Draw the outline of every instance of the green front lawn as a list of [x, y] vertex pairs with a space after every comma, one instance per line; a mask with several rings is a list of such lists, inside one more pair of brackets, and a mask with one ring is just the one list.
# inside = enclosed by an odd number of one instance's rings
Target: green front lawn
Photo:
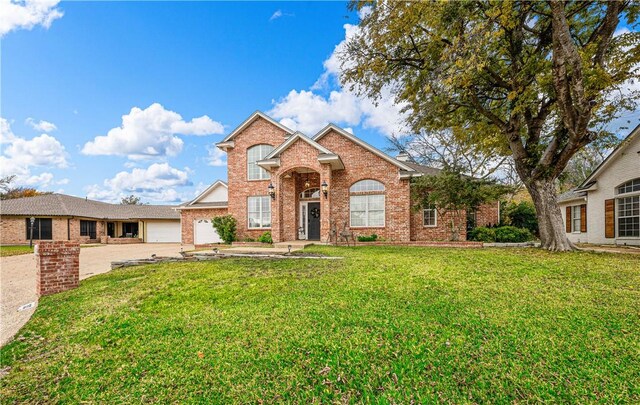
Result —
[[19, 255], [33, 253], [33, 248], [28, 246], [17, 245], [13, 246], [0, 246], [0, 257]]
[[586, 253], [552, 254], [538, 250], [457, 249], [378, 247], [339, 248], [314, 247], [308, 250], [346, 257], [343, 261], [300, 260], [268, 261], [244, 259], [160, 265], [122, 269], [83, 281], [79, 289], [42, 299], [32, 320], [14, 341], [0, 351], [2, 367], [12, 367], [0, 384], [2, 403], [34, 402], [169, 403], [341, 402], [390, 403], [534, 403], [543, 401], [573, 403], [640, 403], [640, 256]]

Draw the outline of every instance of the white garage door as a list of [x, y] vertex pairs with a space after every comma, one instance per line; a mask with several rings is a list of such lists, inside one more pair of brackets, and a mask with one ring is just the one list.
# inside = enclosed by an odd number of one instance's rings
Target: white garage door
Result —
[[147, 222], [147, 242], [151, 243], [172, 242], [181, 242], [181, 229], [179, 220], [174, 222]]
[[195, 219], [194, 222], [194, 240], [196, 245], [215, 243], [221, 243], [222, 241], [217, 232], [213, 227], [211, 219]]

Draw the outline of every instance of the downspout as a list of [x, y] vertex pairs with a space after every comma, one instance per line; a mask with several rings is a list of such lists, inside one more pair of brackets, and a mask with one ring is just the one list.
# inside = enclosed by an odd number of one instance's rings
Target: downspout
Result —
[[67, 233], [68, 241], [70, 241], [71, 240], [70, 235], [70, 224], [71, 218], [67, 218]]

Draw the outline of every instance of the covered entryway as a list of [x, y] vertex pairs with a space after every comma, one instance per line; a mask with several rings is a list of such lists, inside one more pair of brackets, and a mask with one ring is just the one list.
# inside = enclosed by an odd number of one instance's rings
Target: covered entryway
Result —
[[163, 222], [147, 222], [147, 228], [146, 226], [147, 233], [146, 242], [151, 243], [179, 243], [181, 240], [181, 229], [179, 221], [165, 221]]
[[193, 226], [194, 232], [194, 245], [200, 245], [216, 243], [222, 243], [222, 241], [212, 224], [212, 220], [208, 219], [196, 219]]

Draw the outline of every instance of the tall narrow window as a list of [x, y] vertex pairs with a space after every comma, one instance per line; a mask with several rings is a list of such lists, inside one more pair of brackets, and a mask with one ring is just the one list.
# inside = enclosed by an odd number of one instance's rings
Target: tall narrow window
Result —
[[378, 181], [372, 180], [363, 180], [353, 184], [350, 189], [350, 227], [385, 227], [385, 204], [384, 185]]
[[80, 222], [80, 236], [87, 236], [92, 239], [96, 239], [96, 221], [92, 221], [82, 220]]
[[423, 212], [423, 226], [428, 227], [436, 227], [437, 225], [437, 212], [435, 207], [436, 206], [432, 204], [428, 206], [430, 207], [424, 209]]
[[248, 197], [247, 206], [248, 228], [252, 229], [271, 228], [271, 198], [268, 196], [256, 196], [254, 197]]
[[572, 232], [580, 232], [581, 228], [581, 219], [580, 208], [582, 208], [578, 205], [576, 206], [572, 206]]
[[257, 161], [264, 159], [274, 148], [270, 145], [262, 144], [250, 147], [247, 151], [247, 176], [248, 180], [264, 180], [270, 178], [269, 172], [263, 168], [257, 165]]

